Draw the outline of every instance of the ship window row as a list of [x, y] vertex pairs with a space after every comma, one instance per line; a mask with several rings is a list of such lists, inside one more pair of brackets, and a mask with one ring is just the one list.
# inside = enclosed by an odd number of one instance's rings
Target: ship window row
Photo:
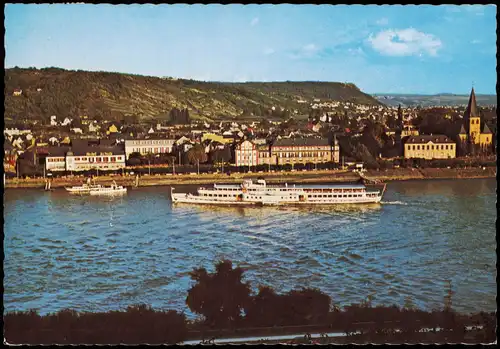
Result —
[[361, 197], [364, 195], [360, 194], [350, 194], [338, 195], [332, 194], [328, 195], [324, 194], [325, 195], [309, 195], [309, 197], [316, 198], [330, 198], [355, 197]]
[[[357, 193], [355, 192], [360, 193], [364, 192], [364, 189], [333, 189], [333, 194], [334, 193], [340, 193], [344, 192], [345, 193], [350, 193], [352, 192]], [[325, 191], [329, 193], [331, 193], [332, 191], [332, 189], [308, 189], [310, 190], [306, 190], [306, 192], [317, 193], [324, 193]]]
[[206, 194], [203, 196], [214, 197], [237, 197], [237, 195], [227, 194]]

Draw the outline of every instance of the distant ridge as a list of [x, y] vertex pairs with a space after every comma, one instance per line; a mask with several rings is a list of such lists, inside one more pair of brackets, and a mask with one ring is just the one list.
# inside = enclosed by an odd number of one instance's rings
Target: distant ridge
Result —
[[[469, 98], [469, 94], [440, 93], [440, 94], [429, 95], [415, 94], [373, 94], [379, 101], [389, 106], [396, 106], [400, 104], [407, 107], [416, 106], [428, 107], [429, 106], [450, 106], [455, 107], [462, 106], [466, 106]], [[492, 95], [480, 94], [476, 93], [477, 102], [480, 107], [492, 106], [496, 106], [497, 102], [497, 95]]]
[[[347, 101], [369, 105], [383, 105], [377, 99], [359, 90], [357, 86], [351, 83], [306, 81], [300, 82], [207, 82], [167, 77], [155, 77], [121, 73], [76, 71], [57, 68], [10, 68], [5, 70], [5, 110], [4, 119], [24, 118], [48, 120], [51, 115], [56, 115], [59, 120], [69, 116], [87, 115], [92, 118], [121, 120], [126, 116], [134, 115], [139, 119], [154, 119], [167, 114], [173, 108], [188, 108], [191, 116], [195, 118], [213, 120], [222, 117], [238, 118], [242, 114], [263, 115], [273, 107], [294, 110], [304, 114], [308, 112], [310, 105], [315, 99], [323, 100]], [[13, 95], [16, 89], [22, 89], [22, 94], [18, 96]]]

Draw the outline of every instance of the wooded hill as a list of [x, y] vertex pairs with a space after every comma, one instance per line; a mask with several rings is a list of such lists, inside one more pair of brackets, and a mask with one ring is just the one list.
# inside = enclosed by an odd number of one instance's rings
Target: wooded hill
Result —
[[[56, 115], [58, 120], [86, 115], [92, 119], [139, 121], [151, 119], [168, 119], [168, 113], [173, 107], [181, 109], [188, 108], [191, 118], [213, 120], [237, 118], [244, 115], [266, 116], [274, 106], [277, 111], [284, 108], [290, 111], [297, 110], [299, 114], [307, 114], [310, 108], [309, 104], [315, 99], [326, 100], [347, 101], [370, 105], [382, 105], [376, 99], [360, 91], [354, 84], [333, 82], [258, 82], [240, 83], [208, 82], [180, 79], [143, 76], [128, 74], [101, 72], [73, 71], [56, 68], [17, 68], [5, 69], [5, 111], [4, 118], [18, 120], [43, 120], [47, 122], [51, 115]], [[22, 90], [22, 94], [14, 95], [15, 90]]]

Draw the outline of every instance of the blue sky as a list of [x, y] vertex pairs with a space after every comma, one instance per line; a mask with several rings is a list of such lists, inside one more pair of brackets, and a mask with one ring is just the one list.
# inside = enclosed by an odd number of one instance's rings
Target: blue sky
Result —
[[496, 7], [492, 5], [450, 6], [243, 5], [94, 5], [81, 4], [61, 5], [7, 4], [5, 10], [5, 67], [55, 67], [96, 71], [114, 71], [144, 75], [177, 77], [211, 81], [332, 81], [351, 82], [367, 93], [469, 93], [473, 82], [477, 94], [496, 94]]

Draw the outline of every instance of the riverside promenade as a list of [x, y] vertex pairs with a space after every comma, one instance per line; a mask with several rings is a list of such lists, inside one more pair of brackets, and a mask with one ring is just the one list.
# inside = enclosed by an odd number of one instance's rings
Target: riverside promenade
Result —
[[[142, 175], [138, 181], [138, 186], [148, 186], [177, 185], [181, 184], [188, 185], [220, 183], [239, 183], [246, 178], [255, 179], [261, 176], [265, 178], [268, 183], [317, 183], [350, 182], [358, 180], [360, 176], [356, 172], [340, 170], [312, 170], [314, 171], [264, 172], [220, 174], [182, 174]], [[382, 170], [370, 170], [363, 172], [363, 177], [371, 180], [382, 181], [420, 180], [429, 179], [454, 179], [477, 178], [496, 178], [496, 167], [475, 167], [458, 169], [436, 168], [417, 169], [413, 168], [405, 168]], [[25, 179], [13, 178], [5, 180], [5, 188], [45, 188], [46, 178], [29, 178]], [[136, 186], [136, 177], [132, 175], [127, 176], [115, 175], [94, 177], [95, 182], [104, 185], [110, 185], [114, 180], [118, 185], [131, 186]], [[52, 178], [51, 188], [58, 188], [83, 184], [87, 178], [82, 175], [74, 176]]]

